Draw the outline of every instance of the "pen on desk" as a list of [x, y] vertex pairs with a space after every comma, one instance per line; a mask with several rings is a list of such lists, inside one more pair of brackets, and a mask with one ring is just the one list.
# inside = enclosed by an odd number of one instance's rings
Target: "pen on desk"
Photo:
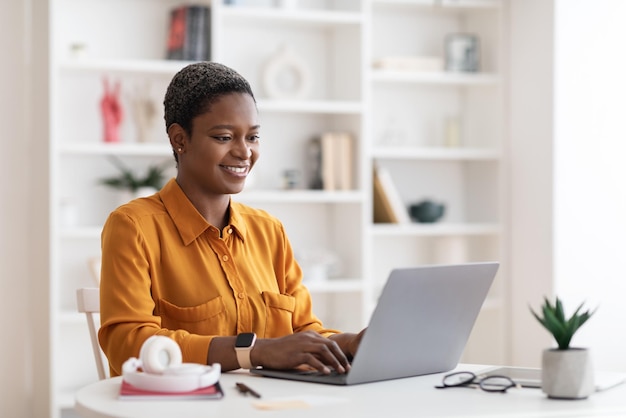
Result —
[[244, 394], [249, 393], [253, 396], [257, 398], [261, 398], [261, 395], [257, 392], [255, 391], [245, 384], [237, 381], [236, 386], [240, 392], [240, 393]]

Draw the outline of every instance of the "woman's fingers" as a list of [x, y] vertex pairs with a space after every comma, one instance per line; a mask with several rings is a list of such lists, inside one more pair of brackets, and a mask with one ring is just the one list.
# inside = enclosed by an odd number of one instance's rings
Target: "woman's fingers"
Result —
[[274, 339], [268, 340], [257, 348], [263, 349], [262, 360], [262, 365], [266, 367], [282, 369], [289, 368], [295, 368], [304, 364], [317, 370], [323, 373], [331, 373], [331, 368], [340, 373], [345, 373], [349, 368], [349, 362], [342, 350], [335, 342], [314, 332], [308, 331]]

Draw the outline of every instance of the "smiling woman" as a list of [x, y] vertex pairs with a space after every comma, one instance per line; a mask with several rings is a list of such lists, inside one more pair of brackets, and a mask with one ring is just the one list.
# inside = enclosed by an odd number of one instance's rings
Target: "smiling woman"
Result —
[[305, 363], [325, 373], [332, 368], [343, 372], [349, 368], [348, 359], [356, 352], [362, 333], [351, 334], [325, 328], [313, 312], [310, 295], [302, 283], [302, 273], [281, 222], [266, 212], [233, 201], [231, 196], [240, 192], [260, 155], [260, 124], [254, 96], [247, 81], [232, 69], [216, 63], [202, 62], [187, 66], [172, 78], [164, 99], [166, 128], [177, 165], [177, 176], [154, 195], [132, 201], [111, 213], [102, 232], [101, 307], [100, 343], [108, 358], [112, 376], [119, 375], [124, 361], [137, 356], [142, 343], [152, 335], [164, 335], [178, 341], [186, 363], [219, 364], [224, 371], [245, 367], [292, 368]]

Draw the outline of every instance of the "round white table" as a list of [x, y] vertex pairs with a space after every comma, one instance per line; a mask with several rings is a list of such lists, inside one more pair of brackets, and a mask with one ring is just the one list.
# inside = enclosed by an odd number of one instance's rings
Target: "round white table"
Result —
[[[431, 375], [350, 386], [337, 386], [281, 380], [254, 376], [242, 371], [222, 373], [220, 381], [225, 396], [218, 400], [199, 400], [177, 401], [168, 400], [144, 401], [117, 400], [121, 377], [96, 382], [79, 390], [76, 395], [76, 411], [84, 418], [120, 418], [149, 417], [153, 418], [200, 417], [325, 417], [483, 417], [626, 417], [626, 385], [622, 385], [601, 393], [596, 393], [587, 399], [573, 401], [548, 399], [539, 389], [512, 389], [503, 394], [463, 388], [435, 389], [443, 374]], [[235, 386], [235, 382], [242, 382], [261, 394], [261, 399], [239, 393]], [[457, 370], [476, 370], [485, 366], [460, 365]]]

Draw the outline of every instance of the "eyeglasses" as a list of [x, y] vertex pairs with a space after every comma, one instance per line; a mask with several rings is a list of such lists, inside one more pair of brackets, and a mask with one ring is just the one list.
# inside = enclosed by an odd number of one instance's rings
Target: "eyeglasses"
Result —
[[507, 376], [499, 375], [492, 375], [484, 377], [475, 375], [474, 373], [466, 371], [462, 371], [446, 375], [443, 378], [442, 384], [434, 388], [442, 389], [454, 387], [478, 387], [483, 390], [489, 392], [497, 392], [504, 393], [509, 389], [514, 387], [519, 388], [520, 386]]

